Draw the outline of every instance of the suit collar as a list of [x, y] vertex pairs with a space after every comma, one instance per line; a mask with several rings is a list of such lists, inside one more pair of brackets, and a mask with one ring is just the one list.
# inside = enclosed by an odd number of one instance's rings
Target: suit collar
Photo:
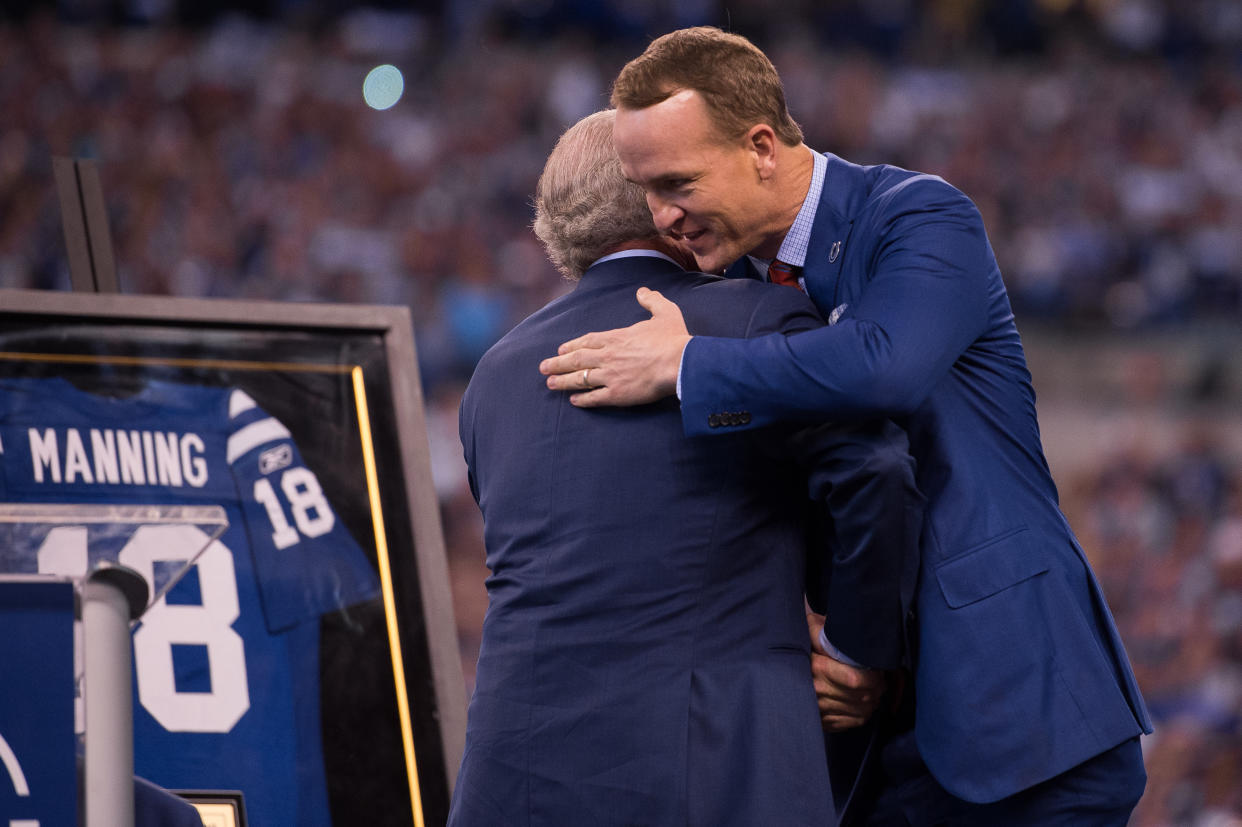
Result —
[[827, 164], [826, 177], [808, 247], [808, 267], [821, 267], [831, 257], [832, 245], [838, 241], [844, 241], [859, 210], [865, 202], [867, 191], [864, 168], [833, 155], [826, 154]]
[[592, 266], [613, 260], [626, 258], [647, 257], [661, 258], [672, 263], [677, 264], [677, 262], [665, 253], [655, 249], [637, 248], [632, 248], [619, 251], [603, 256], [595, 261]]
[[865, 168], [828, 153], [823, 153], [827, 163], [824, 184], [820, 199], [816, 220], [817, 226], [825, 217], [839, 224], [851, 222], [865, 201], [866, 195]]
[[632, 251], [647, 254], [620, 256], [608, 256], [594, 263], [583, 275], [575, 289], [580, 290], [598, 289], [615, 286], [620, 283], [636, 283], [639, 287], [644, 279], [686, 274], [685, 270], [671, 259], [655, 251]]
[[837, 283], [843, 258], [842, 249], [848, 242], [854, 219], [866, 200], [865, 168], [826, 153], [827, 165], [825, 180], [808, 245], [806, 262], [803, 275], [809, 294], [818, 307], [827, 314], [836, 304]]

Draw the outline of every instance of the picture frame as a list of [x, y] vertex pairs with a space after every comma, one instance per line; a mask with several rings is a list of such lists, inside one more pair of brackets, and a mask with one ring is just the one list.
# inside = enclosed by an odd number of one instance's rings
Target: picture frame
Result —
[[151, 381], [239, 388], [288, 428], [307, 465], [315, 472], [336, 512], [373, 563], [382, 586], [382, 602], [321, 618], [320, 666], [325, 783], [334, 827], [375, 823], [376, 811], [385, 811], [385, 823], [438, 824], [446, 820], [452, 787], [464, 744], [466, 695], [457, 643], [443, 539], [431, 469], [412, 325], [407, 307], [271, 302], [0, 289], [0, 378], [61, 377], [94, 392], [126, 394]]

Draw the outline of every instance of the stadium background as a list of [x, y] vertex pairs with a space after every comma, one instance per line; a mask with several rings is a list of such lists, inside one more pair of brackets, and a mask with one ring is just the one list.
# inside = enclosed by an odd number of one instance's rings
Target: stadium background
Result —
[[[68, 289], [69, 278], [50, 159], [68, 155], [99, 160], [123, 293], [406, 304], [413, 312], [468, 685], [485, 604], [479, 518], [465, 482], [455, 426], [458, 399], [477, 357], [517, 320], [566, 288], [529, 232], [533, 184], [555, 139], [567, 124], [606, 104], [609, 80], [652, 36], [681, 25], [716, 23], [753, 38], [774, 59], [810, 145], [861, 163], [887, 162], [943, 175], [979, 204], [1008, 285], [1035, 379], [1046, 448], [1063, 500], [1113, 606], [1159, 730], [1145, 744], [1150, 781], [1134, 825], [1242, 825], [1242, 245], [1242, 5], [1234, 0], [833, 0], [772, 5], [754, 0], [448, 0], [359, 6], [342, 0], [197, 3], [168, 0], [66, 0], [58, 4], [0, 1], [0, 287]], [[360, 93], [367, 70], [387, 62], [403, 71], [405, 95], [387, 111], [369, 110]]]

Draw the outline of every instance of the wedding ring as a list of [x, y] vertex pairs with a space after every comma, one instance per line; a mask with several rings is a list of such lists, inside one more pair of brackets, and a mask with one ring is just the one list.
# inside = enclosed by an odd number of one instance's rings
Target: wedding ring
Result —
[[585, 368], [582, 373], [582, 380], [584, 388], [588, 390], [592, 388], [591, 387], [588, 376], [590, 368]]

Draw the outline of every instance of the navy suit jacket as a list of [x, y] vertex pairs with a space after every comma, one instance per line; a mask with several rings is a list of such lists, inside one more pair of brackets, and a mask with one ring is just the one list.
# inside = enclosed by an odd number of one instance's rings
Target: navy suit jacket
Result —
[[629, 324], [647, 316], [633, 296], [638, 286], [653, 286], [681, 306], [691, 330], [729, 337], [808, 329], [822, 323], [809, 300], [796, 290], [684, 272], [664, 258], [638, 257], [604, 261], [589, 270], [575, 289], [521, 323], [483, 357], [463, 398], [459, 423], [473, 490], [484, 517], [489, 597], [462, 765], [456, 784], [449, 824], [482, 826], [546, 824], [822, 825], [834, 819], [824, 749], [809, 668], [809, 637], [802, 607], [808, 509], [813, 500], [832, 515], [833, 557], [831, 591], [858, 620], [838, 644], [882, 666], [899, 656], [903, 603], [901, 570], [917, 547], [922, 512], [904, 434], [890, 422], [796, 430], [784, 426], [717, 439], [686, 438], [675, 399], [629, 409], [577, 409], [563, 393], [549, 391], [536, 365], [562, 342], [590, 330]]
[[[971, 802], [993, 801], [1045, 780], [1152, 727], [1104, 597], [1062, 512], [1040, 441], [1033, 389], [1006, 291], [978, 211], [968, 198], [939, 178], [885, 166], [860, 167], [830, 155], [803, 276], [812, 300], [836, 324], [791, 337], [771, 336], [745, 342], [695, 337], [685, 351], [682, 369], [682, 411], [687, 434], [716, 433], [784, 421], [887, 415], [907, 429], [921, 492], [928, 498], [917, 599], [916, 741], [932, 774], [948, 791]], [[749, 413], [749, 425], [709, 428], [709, 416], [722, 409]]]

